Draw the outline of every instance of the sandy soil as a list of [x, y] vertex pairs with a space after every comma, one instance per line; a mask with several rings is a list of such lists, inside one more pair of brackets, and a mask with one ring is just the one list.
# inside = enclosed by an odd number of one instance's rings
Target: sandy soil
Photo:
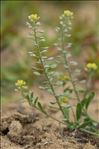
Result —
[[93, 138], [87, 135], [80, 132], [76, 132], [74, 135], [74, 132], [69, 132], [62, 126], [54, 122], [48, 118], [47, 117], [43, 117], [39, 114], [35, 113], [35, 111], [33, 111], [32, 115], [24, 115], [17, 112], [13, 114], [8, 116], [8, 115], [2, 118], [1, 133], [1, 141], [2, 141], [1, 145], [2, 149], [7, 149], [5, 148], [12, 149], [97, 149], [99, 146], [99, 138]]
[[[99, 145], [99, 138], [94, 138], [89, 136], [89, 135], [79, 132], [70, 132], [60, 124], [47, 117], [46, 117], [34, 109], [30, 107], [26, 101], [18, 101], [10, 103], [2, 108], [2, 113], [1, 134], [1, 148], [4, 149], [54, 149], [98, 149]], [[89, 109], [89, 111], [92, 117], [97, 120], [99, 115], [98, 116], [99, 111], [98, 98], [97, 95], [95, 99]], [[47, 93], [41, 91], [35, 87], [34, 90], [35, 94], [39, 94], [40, 98], [41, 96], [42, 102], [46, 105], [52, 97], [47, 94]], [[61, 115], [58, 112], [50, 110], [49, 111], [53, 116], [59, 118], [57, 119], [61, 119]]]

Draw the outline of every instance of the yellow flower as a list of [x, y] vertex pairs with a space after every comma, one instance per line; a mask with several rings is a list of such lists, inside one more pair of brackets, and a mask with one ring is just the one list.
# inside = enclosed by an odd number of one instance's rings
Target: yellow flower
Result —
[[32, 15], [28, 16], [28, 19], [33, 22], [33, 21], [37, 21], [40, 17], [36, 14], [30, 14]]
[[96, 64], [97, 63], [88, 63], [86, 66], [87, 70], [96, 70], [98, 68]]
[[62, 96], [62, 98], [61, 96], [59, 100], [60, 104], [64, 104], [68, 103], [68, 98], [66, 96]]
[[68, 80], [71, 78], [67, 75], [61, 75], [59, 78], [59, 80], [63, 81]]
[[17, 82], [15, 84], [18, 89], [24, 88], [25, 90], [26, 86], [26, 82], [23, 80], [17, 80]]
[[72, 12], [69, 10], [64, 10], [64, 15], [69, 17], [73, 16], [73, 12]]

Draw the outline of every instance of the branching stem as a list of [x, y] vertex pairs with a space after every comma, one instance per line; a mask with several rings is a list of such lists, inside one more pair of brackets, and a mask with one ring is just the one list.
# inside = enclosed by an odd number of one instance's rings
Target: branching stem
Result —
[[[45, 114], [48, 118], [49, 117], [54, 120], [58, 122], [59, 123], [64, 124], [62, 125], [67, 125], [65, 123], [57, 119], [51, 115], [49, 114], [44, 110], [45, 111], [41, 113]], [[40, 109], [36, 107], [35, 107], [39, 112], [40, 110]]]

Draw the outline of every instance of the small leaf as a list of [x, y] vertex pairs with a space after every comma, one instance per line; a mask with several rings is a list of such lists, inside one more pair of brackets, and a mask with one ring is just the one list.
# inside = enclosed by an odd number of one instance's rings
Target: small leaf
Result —
[[53, 69], [57, 67], [57, 64], [52, 64], [51, 67]]
[[82, 89], [78, 89], [78, 92], [84, 93], [85, 91], [85, 90], [81, 88]]
[[38, 107], [41, 112], [45, 113], [45, 112], [40, 102], [38, 102]]
[[30, 92], [27, 97], [30, 103], [32, 103], [33, 99], [33, 92]]
[[50, 57], [46, 60], [53, 60], [54, 58], [55, 57]]
[[93, 99], [95, 95], [95, 93], [93, 92], [89, 93], [87, 93], [85, 97], [81, 102], [81, 105], [87, 109], [88, 109], [88, 107], [90, 103]]
[[34, 101], [33, 105], [36, 106], [36, 104], [38, 101], [38, 97], [36, 97]]
[[38, 71], [38, 68], [37, 68], [33, 66], [32, 65], [32, 69], [36, 71]]
[[49, 88], [46, 90], [51, 94], [53, 94], [52, 90]]
[[95, 94], [93, 91], [92, 94], [91, 92], [88, 96], [87, 94], [86, 101], [86, 106], [85, 104], [86, 109], [87, 109], [89, 105], [93, 98], [94, 98]]
[[68, 66], [66, 65], [64, 65], [64, 68], [68, 69]]
[[42, 59], [47, 59], [47, 56], [42, 56]]
[[65, 119], [69, 119], [69, 110], [70, 106], [68, 105], [69, 106], [65, 106], [62, 108], [65, 116]]
[[54, 105], [55, 104], [57, 103], [55, 102], [50, 102], [50, 104]]
[[36, 71], [33, 72], [33, 73], [38, 76], [40, 76], [40, 73]]
[[33, 98], [33, 92], [31, 92], [30, 95], [31, 98]]
[[73, 65], [77, 65], [79, 64], [75, 61], [70, 61], [70, 64]]
[[44, 90], [46, 88], [42, 86], [39, 86], [39, 90], [40, 89]]
[[47, 51], [48, 50], [45, 50], [41, 51], [41, 53], [46, 53]]
[[80, 128], [84, 128], [89, 125], [90, 125], [90, 121], [86, 121], [88, 122], [84, 122], [78, 127]]
[[65, 88], [64, 90], [65, 94], [67, 92], [72, 93], [73, 90], [69, 88]]
[[76, 109], [76, 117], [78, 121], [81, 117], [82, 113], [82, 108], [81, 103], [78, 103]]
[[51, 66], [47, 64], [46, 63], [45, 68], [49, 68]]

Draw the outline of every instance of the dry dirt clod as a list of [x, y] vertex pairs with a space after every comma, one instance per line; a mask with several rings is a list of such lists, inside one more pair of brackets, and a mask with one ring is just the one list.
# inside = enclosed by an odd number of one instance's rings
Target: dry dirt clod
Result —
[[6, 135], [8, 131], [9, 126], [13, 120], [13, 118], [11, 117], [5, 117], [1, 119], [0, 129], [2, 130], [0, 130], [3, 135]]
[[14, 143], [9, 140], [7, 136], [1, 136], [1, 149], [25, 149], [19, 145]]
[[98, 149], [96, 147], [90, 144], [90, 142], [86, 144], [83, 149]]
[[15, 115], [13, 116], [15, 120], [17, 120], [21, 122], [22, 123], [26, 124], [27, 123], [31, 123], [36, 121], [37, 120], [37, 116], [39, 116], [35, 113], [25, 115], [20, 113], [15, 113], [17, 114], [13, 114]]
[[12, 122], [9, 127], [9, 129], [8, 136], [12, 137], [19, 136], [21, 134], [22, 130], [22, 126], [20, 122], [15, 120], [13, 121]]
[[3, 133], [1, 130], [1, 137], [3, 138], [2, 149], [45, 149], [98, 149], [99, 139], [93, 138], [89, 135], [86, 134], [82, 132], [76, 131], [75, 133], [67, 129], [62, 128], [51, 121], [52, 120], [48, 121], [45, 117], [43, 119], [41, 115], [38, 116], [38, 113], [37, 116], [35, 111], [34, 110], [32, 117], [28, 114], [24, 114], [16, 112], [14, 114], [2, 119], [3, 123], [2, 122], [2, 127]]

